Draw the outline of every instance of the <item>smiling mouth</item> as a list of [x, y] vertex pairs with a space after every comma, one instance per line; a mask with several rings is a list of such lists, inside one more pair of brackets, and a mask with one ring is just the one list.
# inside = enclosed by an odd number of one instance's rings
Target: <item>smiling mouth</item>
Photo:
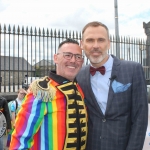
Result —
[[75, 69], [75, 66], [67, 66], [68, 68]]

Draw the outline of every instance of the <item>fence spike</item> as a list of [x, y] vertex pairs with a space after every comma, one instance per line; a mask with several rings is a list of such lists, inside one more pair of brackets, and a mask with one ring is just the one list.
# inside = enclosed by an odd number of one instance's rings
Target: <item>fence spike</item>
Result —
[[51, 28], [50, 36], [51, 34], [51, 38], [53, 36], [53, 32]]
[[120, 36], [118, 36], [118, 41], [120, 44]]
[[31, 26], [30, 33], [32, 36], [33, 31]]
[[60, 39], [60, 30], [58, 30], [58, 36]]
[[43, 29], [42, 34], [45, 35], [45, 31], [43, 27]]
[[65, 39], [66, 38], [68, 38], [68, 34], [66, 29]]
[[22, 26], [22, 34], [24, 34], [24, 26]]
[[35, 37], [37, 34], [37, 30], [35, 26]]
[[123, 39], [121, 35], [121, 44], [123, 41]]
[[4, 23], [4, 33], [6, 33], [6, 25]]
[[62, 38], [64, 38], [64, 31], [62, 29]]
[[47, 36], [49, 36], [49, 31], [47, 27]]
[[134, 44], [136, 44], [136, 40], [135, 36], [133, 40]]
[[123, 38], [124, 40], [124, 44], [126, 41], [125, 36]]
[[18, 28], [17, 31], [19, 35], [20, 32], [20, 28], [18, 24]]
[[11, 32], [11, 28], [10, 23], [8, 28], [9, 34]]
[[41, 34], [41, 29], [39, 27], [39, 37]]
[[28, 34], [28, 27], [27, 25], [26, 30], [27, 36]]
[[129, 35], [129, 45], [131, 40], [130, 36]]
[[15, 33], [15, 24], [13, 28], [13, 33]]
[[78, 40], [78, 32], [76, 30], [76, 37]]
[[69, 38], [71, 38], [71, 31], [69, 31]]
[[125, 41], [128, 45], [128, 41], [126, 35], [125, 37]]
[[136, 37], [136, 39], [136, 45], [138, 42]]
[[55, 28], [54, 35], [55, 36], [57, 36], [56, 30]]
[[74, 31], [73, 30], [72, 37], [74, 40], [75, 36]]

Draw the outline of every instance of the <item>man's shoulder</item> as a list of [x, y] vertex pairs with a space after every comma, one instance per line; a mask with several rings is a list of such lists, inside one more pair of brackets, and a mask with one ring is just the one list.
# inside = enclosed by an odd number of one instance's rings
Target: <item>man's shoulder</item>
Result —
[[8, 106], [12, 106], [16, 105], [16, 100], [12, 100], [8, 102]]
[[79, 72], [79, 74], [82, 73], [84, 73], [88, 70], [89, 66], [90, 65], [84, 65]]
[[17, 101], [16, 99], [14, 100], [12, 100], [8, 103], [15, 105], [16, 105]]
[[119, 60], [116, 56], [112, 55], [111, 55], [115, 62], [116, 63], [117, 62], [118, 63], [119, 61], [119, 65], [121, 62], [121, 65], [126, 65], [137, 66], [141, 66], [141, 64], [137, 62], [128, 60], [120, 59]]
[[143, 66], [139, 63], [134, 61], [122, 60], [121, 59], [121, 64], [124, 66], [128, 66], [130, 68], [138, 67], [142, 67]]
[[55, 91], [54, 87], [50, 86], [50, 82], [51, 82], [50, 78], [47, 76], [44, 77], [33, 81], [29, 87], [28, 92], [29, 94], [30, 92], [33, 93], [34, 97], [37, 97], [39, 99], [43, 99], [43, 101], [47, 101], [46, 102], [53, 98], [54, 96], [56, 91]]
[[76, 77], [78, 82], [80, 83], [81, 82], [87, 77], [88, 77], [89, 73], [89, 65], [85, 65], [87, 66], [83, 66], [77, 75], [77, 77]]

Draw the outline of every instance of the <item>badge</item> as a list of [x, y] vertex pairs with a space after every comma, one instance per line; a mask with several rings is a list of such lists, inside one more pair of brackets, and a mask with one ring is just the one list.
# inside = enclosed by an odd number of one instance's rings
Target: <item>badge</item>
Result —
[[3, 113], [0, 111], [0, 137], [2, 137], [6, 130], [7, 122], [6, 124], [6, 119]]

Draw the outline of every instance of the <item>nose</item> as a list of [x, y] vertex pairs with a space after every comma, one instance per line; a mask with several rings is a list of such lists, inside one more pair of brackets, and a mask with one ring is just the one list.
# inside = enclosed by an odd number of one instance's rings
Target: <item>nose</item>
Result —
[[98, 40], [97, 42], [96, 40], [93, 44], [93, 48], [98, 48], [99, 46]]

